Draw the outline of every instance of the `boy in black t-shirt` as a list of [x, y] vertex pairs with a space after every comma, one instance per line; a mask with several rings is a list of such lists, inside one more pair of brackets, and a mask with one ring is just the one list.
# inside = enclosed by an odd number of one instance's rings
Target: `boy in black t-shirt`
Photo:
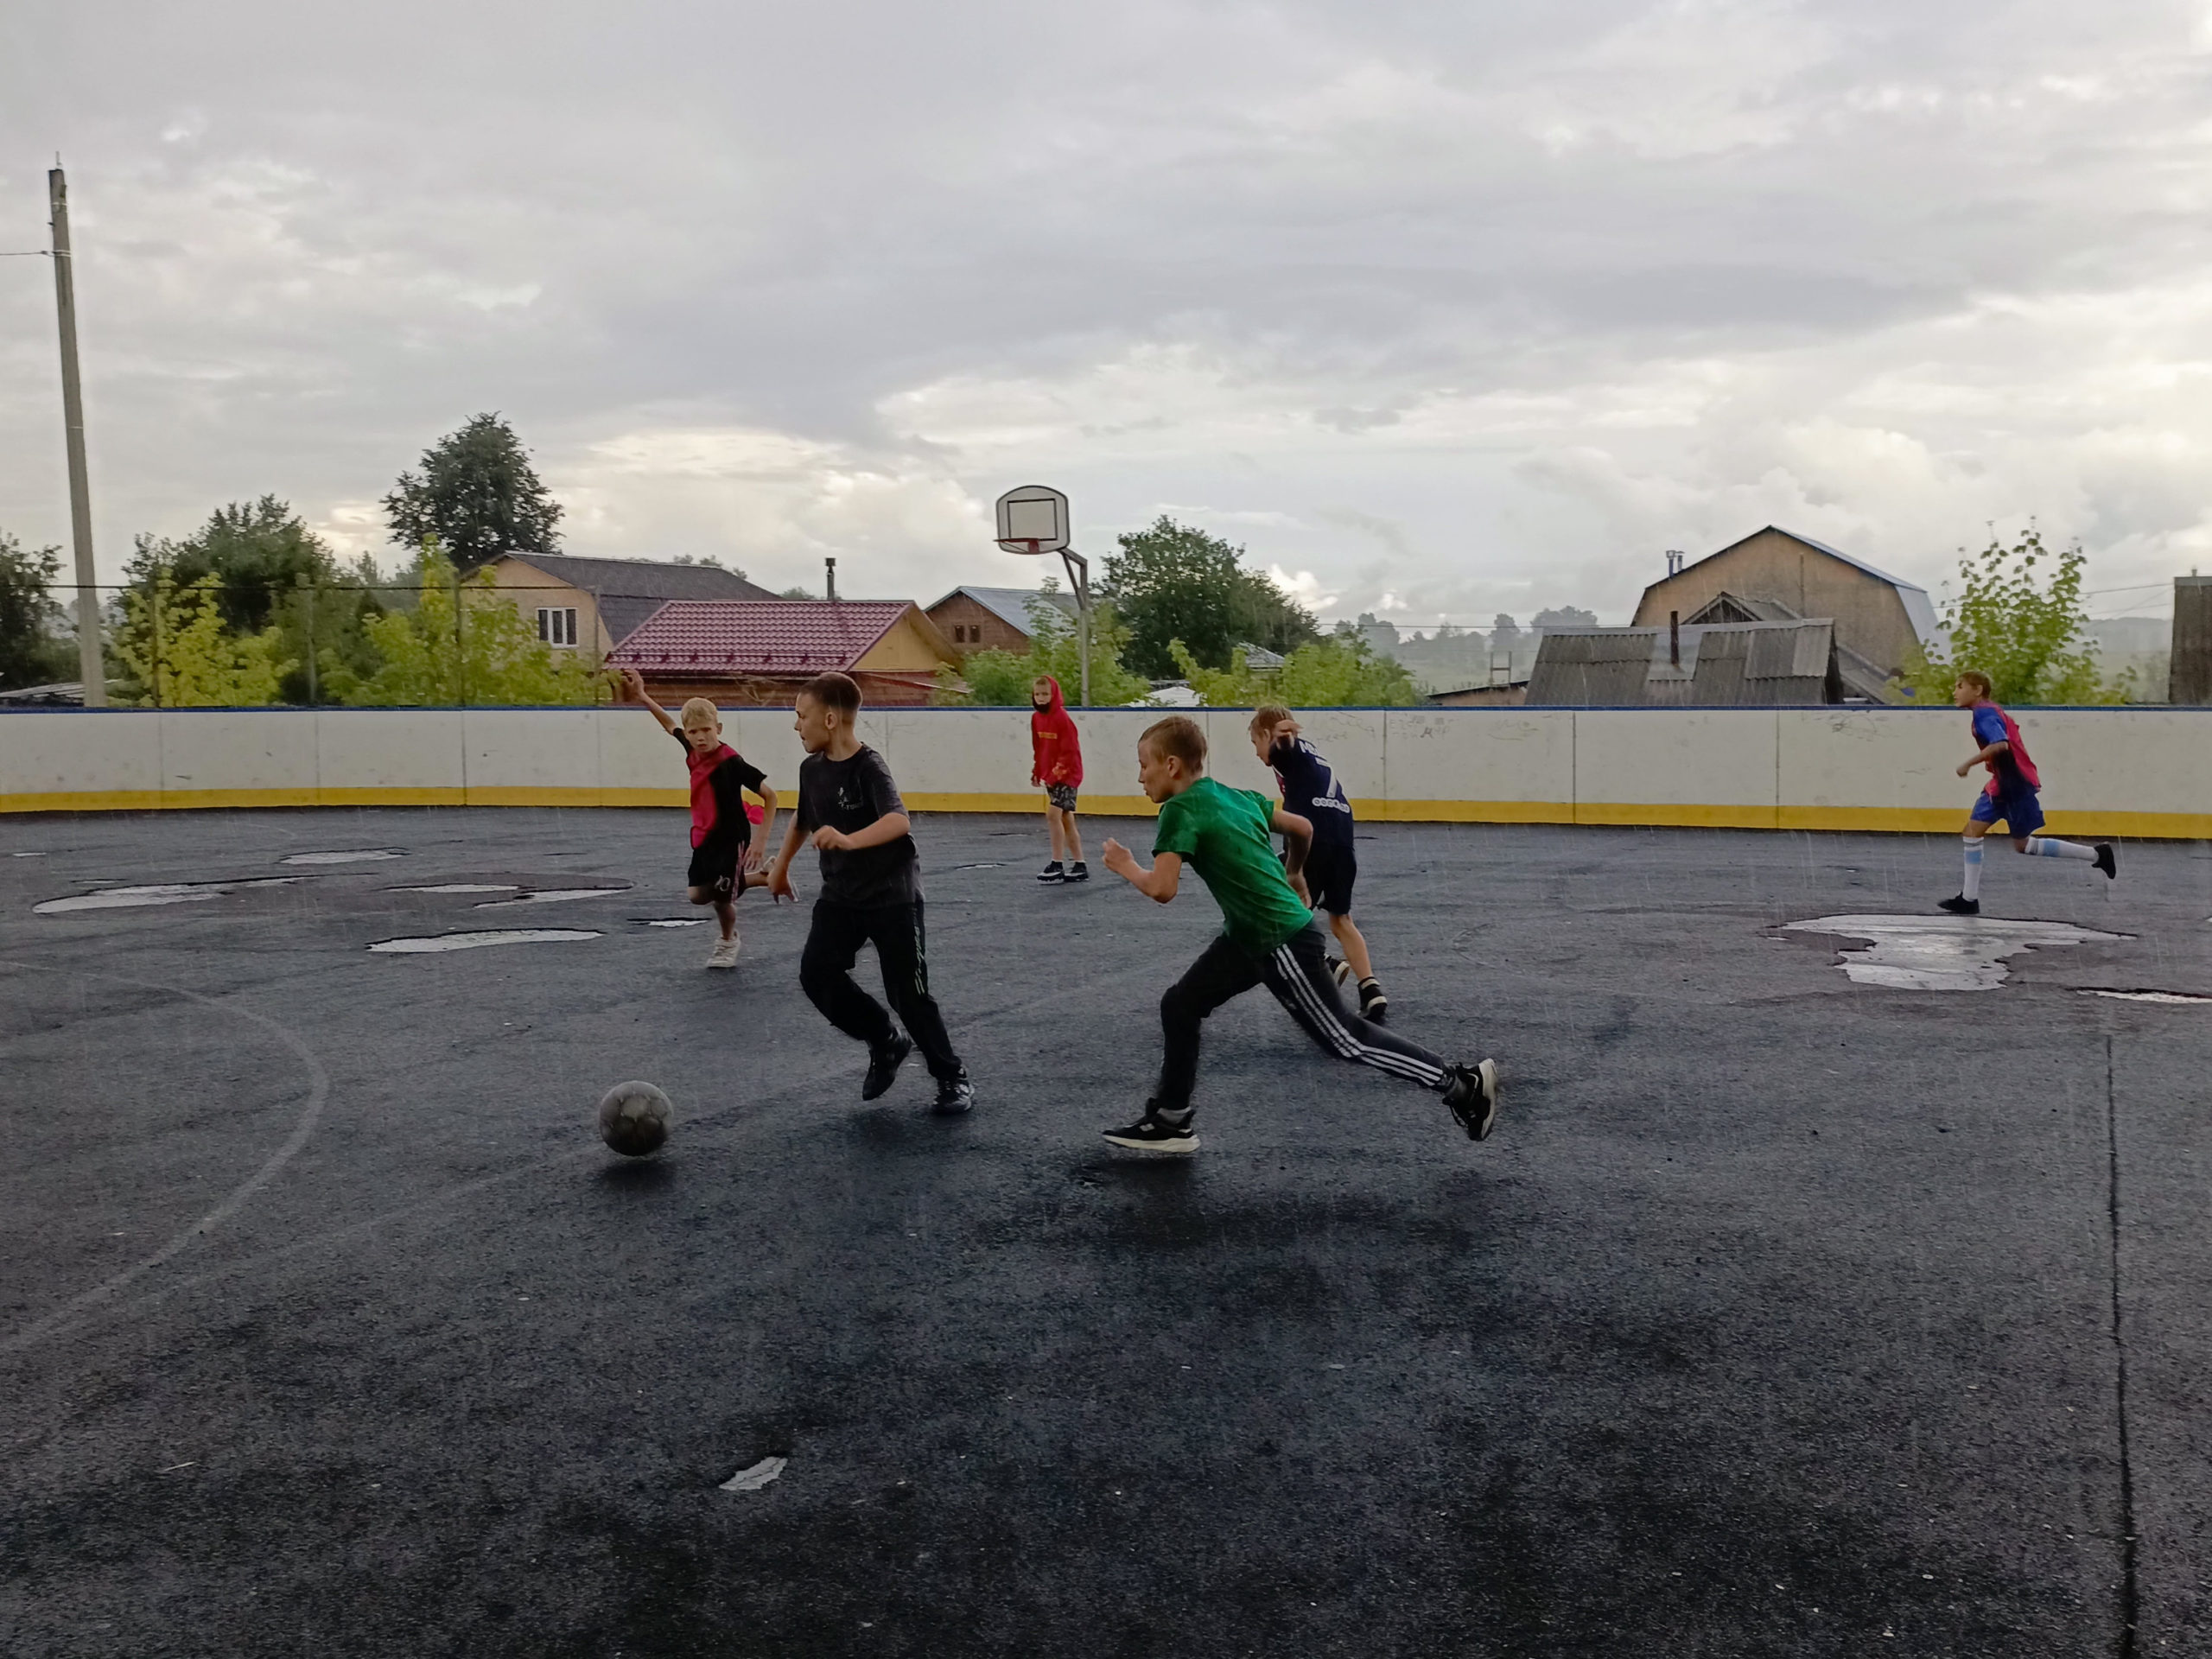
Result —
[[620, 677], [625, 700], [641, 703], [683, 747], [690, 775], [692, 851], [687, 875], [687, 896], [693, 905], [713, 905], [721, 934], [706, 966], [717, 969], [734, 969], [740, 951], [734, 900], [748, 887], [765, 886], [761, 853], [753, 846], [751, 823], [741, 791], [750, 788], [764, 803], [763, 842], [772, 830], [778, 796], [761, 772], [722, 741], [719, 710], [703, 696], [688, 699], [676, 719], [646, 693], [642, 676], [634, 668], [625, 668]]
[[1290, 710], [1277, 704], [1255, 709], [1249, 727], [1257, 758], [1274, 770], [1287, 811], [1306, 819], [1313, 828], [1313, 841], [1304, 868], [1316, 911], [1324, 916], [1344, 957], [1330, 963], [1338, 985], [1356, 976], [1360, 1017], [1376, 1025], [1387, 1022], [1388, 1000], [1374, 974], [1366, 941], [1351, 916], [1352, 892], [1357, 874], [1352, 810], [1329, 764], [1304, 736]]
[[[938, 1084], [935, 1110], [953, 1115], [971, 1109], [975, 1093], [927, 986], [923, 901], [909, 818], [887, 766], [879, 753], [861, 743], [854, 728], [861, 700], [858, 684], [845, 674], [828, 673], [810, 680], [797, 696], [795, 727], [808, 753], [800, 768], [798, 806], [767, 880], [772, 897], [794, 899], [789, 866], [806, 837], [820, 853], [822, 887], [799, 968], [802, 989], [837, 1029], [870, 1046], [871, 1059], [861, 1097], [874, 1100], [889, 1089], [904, 1059], [918, 1043]], [[885, 1009], [858, 986], [850, 973], [863, 943], [876, 945], [887, 996], [912, 1037], [903, 1036]]]

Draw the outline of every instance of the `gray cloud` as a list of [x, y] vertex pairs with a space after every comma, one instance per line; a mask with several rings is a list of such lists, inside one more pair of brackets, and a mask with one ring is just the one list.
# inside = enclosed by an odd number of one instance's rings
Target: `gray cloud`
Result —
[[[1224, 532], [1352, 611], [1393, 598], [1408, 615], [1578, 603], [1619, 617], [1669, 545], [1707, 550], [1773, 518], [1933, 583], [1993, 517], [2088, 539], [2094, 587], [2147, 582], [2212, 556], [2199, 486], [2212, 431], [2196, 389], [2212, 351], [2202, 290], [2209, 35], [2181, 6], [1797, 4], [1723, 0], [1445, 8], [1395, 4], [887, 5], [391, 6], [332, 15], [273, 6], [35, 3], [0, 21], [0, 247], [42, 239], [44, 164], [57, 147], [72, 164], [102, 553], [113, 569], [135, 531], [182, 531], [222, 499], [277, 491], [340, 536], [378, 541], [373, 500], [426, 442], [480, 408], [504, 410], [534, 446], [580, 552], [718, 552], [780, 586], [838, 551], [855, 589], [918, 595], [1001, 571], [982, 517], [998, 489], [1040, 478], [1068, 487], [1092, 546], [1172, 502], [1208, 503]], [[65, 537], [48, 273], [22, 259], [0, 266], [0, 524], [37, 541]]]

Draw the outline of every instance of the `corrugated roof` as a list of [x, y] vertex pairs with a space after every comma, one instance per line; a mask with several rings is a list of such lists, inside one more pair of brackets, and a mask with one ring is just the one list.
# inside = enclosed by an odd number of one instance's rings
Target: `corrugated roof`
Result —
[[608, 655], [614, 665], [713, 674], [791, 677], [849, 669], [914, 607], [910, 601], [777, 601], [731, 602], [677, 600], [666, 602]]
[[1830, 679], [1834, 651], [1833, 623], [1825, 619], [1681, 626], [1677, 664], [1675, 639], [1666, 627], [1633, 627], [1545, 632], [1529, 681], [1529, 705], [1598, 707], [1649, 705], [1724, 707], [1815, 705], [1828, 702], [1840, 690]]
[[1008, 625], [1027, 635], [1033, 630], [1027, 607], [1032, 599], [1043, 599], [1072, 615], [1077, 609], [1074, 596], [1066, 592], [962, 585], [925, 608], [931, 614], [950, 600], [963, 595], [988, 610]]

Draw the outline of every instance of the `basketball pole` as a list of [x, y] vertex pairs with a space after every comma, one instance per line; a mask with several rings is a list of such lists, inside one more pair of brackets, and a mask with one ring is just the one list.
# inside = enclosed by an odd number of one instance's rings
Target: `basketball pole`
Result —
[[1077, 598], [1078, 616], [1078, 643], [1080, 671], [1079, 707], [1088, 708], [1090, 704], [1090, 604], [1088, 595], [1088, 561], [1071, 548], [1062, 548], [1061, 554]]

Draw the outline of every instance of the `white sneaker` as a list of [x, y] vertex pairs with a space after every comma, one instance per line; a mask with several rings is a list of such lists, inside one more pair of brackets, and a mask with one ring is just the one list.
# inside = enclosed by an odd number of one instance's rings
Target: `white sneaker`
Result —
[[738, 963], [741, 945], [739, 938], [734, 936], [718, 940], [706, 965], [710, 969], [733, 969]]

